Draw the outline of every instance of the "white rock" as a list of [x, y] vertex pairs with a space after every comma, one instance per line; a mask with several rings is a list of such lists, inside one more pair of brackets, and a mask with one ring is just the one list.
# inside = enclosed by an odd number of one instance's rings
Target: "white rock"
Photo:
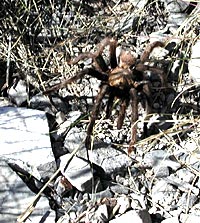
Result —
[[[81, 146], [80, 150], [81, 149], [84, 149], [85, 151], [85, 143], [84, 143], [86, 136], [86, 132], [81, 131], [78, 127], [74, 126], [76, 127], [73, 128], [69, 131], [65, 140], [64, 143], [65, 148], [66, 148], [71, 152]], [[67, 127], [69, 127], [69, 123], [67, 123]], [[65, 125], [65, 123], [62, 124]]]
[[44, 112], [30, 109], [22, 108], [6, 107], [2, 107], [0, 110], [0, 159], [7, 158], [18, 159], [28, 163], [33, 166], [38, 166], [42, 164], [50, 162], [54, 160], [49, 135], [49, 130], [47, 120]]
[[180, 180], [184, 180], [183, 181], [188, 183], [192, 183], [193, 179], [194, 181], [195, 176], [196, 175], [189, 170], [185, 168], [181, 169], [176, 172], [176, 174]]
[[179, 223], [178, 217], [170, 217], [172, 218], [168, 218], [162, 221], [161, 223]]
[[60, 126], [65, 120], [65, 114], [62, 112], [60, 111], [56, 113], [56, 121]]
[[[59, 128], [57, 132], [57, 135], [62, 135], [62, 133], [63, 133], [68, 129], [69, 129], [71, 125], [73, 125], [74, 121], [75, 123], [81, 115], [81, 112], [77, 111], [73, 111], [68, 114], [67, 119], [68, 120], [64, 121], [65, 117], [63, 117], [63, 113], [64, 114], [63, 112], [61, 117], [60, 117], [61, 113], [60, 112], [56, 114], [56, 116], [57, 120], [56, 118], [57, 123], [61, 124], [60, 125]], [[72, 133], [71, 138], [75, 137], [77, 136], [73, 134]], [[67, 138], [66, 143], [67, 143], [69, 138]], [[66, 144], [68, 148], [69, 145]], [[74, 131], [73, 129], [71, 132]], [[60, 122], [59, 120], [60, 119]]]
[[119, 212], [118, 210], [119, 214], [124, 214], [127, 210], [127, 209], [131, 207], [130, 200], [130, 198], [126, 196], [121, 196], [123, 197], [119, 197], [117, 200], [117, 204], [119, 205]]
[[[103, 142], [95, 142], [93, 148], [93, 150], [88, 151], [91, 162], [96, 164], [102, 167], [106, 173], [107, 174], [112, 174], [122, 169], [125, 170], [126, 167], [131, 165], [132, 161], [132, 159], [124, 153], [120, 151], [117, 150], [108, 144], [107, 144]], [[85, 132], [81, 132], [77, 127], [74, 127], [68, 134], [66, 139], [65, 142], [65, 147], [71, 152], [75, 149], [79, 147], [78, 156], [87, 159], [87, 151], [85, 147], [85, 142], [86, 134]]]
[[102, 222], [100, 221], [107, 222], [108, 220], [108, 210], [106, 204], [102, 204], [104, 205], [100, 205], [96, 211], [95, 216], [97, 220], [97, 222]]
[[184, 192], [188, 192], [189, 191], [193, 192], [196, 196], [199, 194], [199, 189], [191, 184], [179, 178], [173, 174], [172, 173], [169, 177], [165, 178], [165, 181], [170, 184], [175, 186], [180, 190]]
[[157, 167], [156, 168], [163, 166], [164, 167], [169, 167], [173, 169], [175, 172], [181, 166], [177, 161], [173, 160], [172, 160], [170, 155], [167, 151], [161, 150], [154, 150], [145, 154], [143, 161], [148, 165], [153, 167], [153, 168]]
[[164, 180], [160, 180], [156, 182], [152, 189], [152, 200], [153, 204], [159, 204], [163, 206], [164, 209], [168, 211], [171, 210], [171, 209], [173, 202], [177, 202], [177, 200], [179, 197], [180, 196], [178, 190], [176, 190], [176, 188], [171, 185]]
[[133, 210], [129, 211], [119, 217], [116, 218], [108, 222], [113, 223], [123, 223], [121, 222], [128, 223], [152, 223], [151, 218], [149, 214], [146, 210], [134, 211], [136, 210]]
[[191, 51], [191, 58], [188, 64], [189, 73], [192, 79], [197, 82], [200, 83], [200, 40], [199, 40], [192, 46]]
[[[6, 162], [0, 159], [0, 183], [1, 187], [0, 192], [0, 222], [5, 223], [14, 223], [19, 216], [23, 213], [33, 200], [35, 195], [23, 182], [15, 172], [13, 172]], [[55, 222], [55, 213], [51, 210], [49, 206], [49, 201], [45, 197], [41, 197], [36, 206], [36, 208], [33, 213], [26, 222], [40, 222], [44, 215], [48, 218], [43, 223], [48, 223]]]
[[[32, 170], [30, 173], [37, 177], [41, 175], [37, 171], [37, 166], [41, 166], [50, 162], [54, 161], [53, 152], [52, 154], [50, 141], [48, 133], [49, 131], [45, 113], [40, 111], [23, 108], [5, 107], [1, 107], [0, 110], [0, 181], [1, 188], [0, 193], [0, 221], [7, 223], [16, 222], [17, 217], [22, 214], [32, 201], [35, 195], [30, 190], [15, 173], [10, 168], [7, 164], [6, 160], [11, 160], [23, 167], [28, 163], [27, 167]], [[49, 207], [49, 203], [47, 199], [43, 197], [38, 203], [33, 213], [34, 213], [27, 222], [40, 222], [40, 221], [44, 214], [47, 214], [47, 220], [43, 222], [54, 222], [55, 220], [54, 212], [52, 213]]]
[[80, 191], [90, 191], [90, 190], [92, 186], [93, 175], [89, 163], [84, 160], [74, 156], [68, 165], [68, 162], [71, 156], [70, 154], [65, 154], [59, 158], [59, 165], [61, 172], [67, 179], [70, 183]]
[[26, 82], [22, 80], [19, 80], [16, 86], [14, 87], [12, 86], [8, 91], [8, 95], [10, 99], [11, 97], [11, 101], [12, 101], [17, 105], [19, 106], [26, 101], [27, 101], [27, 97], [28, 97], [27, 93], [27, 89]]
[[182, 223], [195, 223], [200, 222], [200, 215], [198, 212], [198, 215], [193, 215], [195, 214], [191, 215], [193, 214], [181, 214], [180, 218], [181, 222]]

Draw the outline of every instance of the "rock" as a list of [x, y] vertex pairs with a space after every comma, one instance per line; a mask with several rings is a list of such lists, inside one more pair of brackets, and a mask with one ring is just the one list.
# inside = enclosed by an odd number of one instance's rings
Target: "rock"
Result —
[[90, 220], [94, 220], [91, 222], [96, 222], [103, 223], [108, 221], [108, 210], [106, 204], [102, 204], [104, 205], [100, 205], [95, 212], [95, 214], [93, 218]]
[[68, 104], [62, 99], [56, 96], [51, 96], [51, 98], [44, 95], [40, 93], [36, 95], [35, 95], [31, 98], [29, 103], [31, 108], [40, 110], [45, 111], [45, 112], [50, 114], [53, 115], [58, 111], [65, 113], [69, 112], [68, 111]]
[[118, 209], [119, 214], [124, 214], [131, 206], [131, 202], [129, 197], [127, 196], [122, 195], [121, 197], [117, 198], [117, 205], [119, 205], [119, 211]]
[[200, 74], [199, 76], [200, 70], [200, 65], [199, 67], [200, 59], [200, 50], [199, 52], [200, 46], [200, 41], [198, 40], [191, 48], [191, 58], [188, 64], [189, 73], [192, 79], [193, 80], [198, 83], [200, 83]]
[[18, 106], [20, 106], [27, 101], [28, 96], [27, 91], [27, 85], [25, 81], [23, 80], [19, 80], [16, 85], [11, 87], [8, 91], [8, 95], [11, 100], [12, 101]]
[[52, 96], [51, 99], [51, 101], [54, 107], [59, 111], [64, 112], [62, 113], [67, 113], [69, 110], [69, 105], [65, 102], [67, 101], [61, 98], [56, 96]]
[[196, 213], [200, 213], [200, 202], [198, 202], [190, 209], [190, 213], [193, 215], [196, 215]]
[[70, 211], [69, 213], [70, 221], [72, 221], [73, 222], [76, 218], [77, 217], [75, 212], [74, 211]]
[[187, 150], [185, 150], [185, 146], [182, 148], [184, 148], [183, 150], [179, 149], [175, 155], [180, 162], [187, 165], [192, 165], [197, 171], [200, 170], [199, 159], [199, 154], [194, 152], [187, 152]]
[[154, 150], [145, 154], [144, 157], [143, 162], [147, 165], [154, 168], [165, 167], [169, 167], [175, 171], [181, 166], [168, 152], [164, 150]]
[[154, 170], [155, 177], [160, 178], [166, 177], [169, 176], [170, 172], [169, 174], [169, 168], [167, 167], [161, 166], [157, 166], [159, 167], [155, 167]]
[[179, 221], [178, 217], [170, 217], [172, 218], [168, 218], [162, 221], [161, 223], [179, 223]]
[[[7, 162], [0, 159], [0, 182], [1, 186], [0, 197], [0, 222], [7, 223], [16, 222], [17, 218], [23, 213], [33, 200], [35, 195], [24, 183], [15, 172], [13, 172], [7, 164]], [[26, 222], [40, 222], [41, 220], [46, 218], [45, 223], [55, 222], [55, 213], [51, 210], [49, 206], [49, 201], [45, 197], [41, 197], [37, 204], [35, 209], [32, 214]]]
[[[93, 149], [88, 151], [89, 155], [89, 158], [91, 162], [97, 164], [97, 165], [102, 167], [107, 175], [112, 176], [110, 175], [115, 175], [116, 173], [125, 172], [127, 167], [131, 165], [133, 161], [125, 152], [117, 150], [108, 144], [107, 144], [103, 142], [98, 142], [94, 143]], [[81, 157], [85, 159], [87, 159], [87, 152], [84, 144], [84, 140], [86, 135], [85, 133], [82, 133], [75, 127], [77, 130], [77, 135], [75, 135], [76, 131], [66, 138], [69, 140], [66, 140], [65, 145], [69, 144], [68, 145], [67, 149], [70, 149], [70, 153], [71, 152], [78, 147], [80, 147], [79, 152], [77, 153], [79, 157]]]
[[170, 175], [170, 176], [164, 179], [167, 183], [171, 183], [170, 184], [175, 186], [176, 187], [180, 190], [184, 192], [186, 192], [190, 191], [194, 193], [196, 195], [200, 194], [199, 193], [199, 189], [197, 187], [193, 186], [189, 183], [188, 183], [185, 181], [180, 179], [173, 174]]
[[133, 210], [129, 211], [122, 215], [108, 222], [113, 223], [123, 223], [121, 222], [132, 223], [133, 221], [134, 218], [134, 223], [150, 223], [152, 222], [151, 219], [150, 215], [147, 210], [142, 210], [138, 211]]
[[124, 194], [128, 195], [129, 191], [129, 188], [126, 187], [122, 185], [118, 184], [114, 185], [111, 185], [110, 188], [113, 193], [118, 194]]
[[[72, 125], [80, 118], [81, 114], [81, 112], [77, 111], [71, 111], [73, 112], [69, 112], [66, 118], [68, 119], [65, 121], [63, 121], [64, 119], [61, 114], [60, 112], [56, 114], [56, 120], [59, 125], [59, 127], [56, 133], [52, 134], [52, 136], [56, 139], [58, 139], [64, 133], [71, 128]], [[81, 133], [79, 128], [75, 127], [71, 129], [70, 133], [68, 133], [68, 134], [65, 141], [65, 147], [70, 149], [68, 150], [70, 151], [72, 150], [71, 147], [75, 147], [77, 143], [78, 145], [79, 140], [77, 140], [78, 134], [79, 133], [81, 134], [80, 136], [82, 140], [82, 138], [81, 136], [85, 134], [82, 134]], [[73, 144], [73, 145], [71, 144], [72, 142]], [[60, 124], [59, 122], [60, 119]], [[64, 114], [63, 112], [62, 114]]]
[[[73, 127], [68, 133], [66, 139], [65, 138], [64, 144], [65, 148], [67, 148], [69, 152], [71, 152], [77, 148], [80, 147], [80, 151], [85, 150], [85, 146], [84, 141], [86, 137], [86, 132], [82, 131], [77, 127]], [[79, 151], [78, 154], [78, 155], [82, 157], [82, 156]], [[69, 123], [66, 125], [69, 126]]]
[[[181, 197], [177, 203], [177, 206], [184, 211], [186, 211], [186, 209], [189, 208], [193, 207], [193, 206], [197, 200], [198, 198], [198, 196], [192, 193], [188, 196], [188, 191], [187, 193], [183, 193]], [[187, 204], [187, 206], [186, 208], [185, 204]]]
[[189, 170], [185, 168], [183, 168], [181, 169], [177, 171], [176, 170], [176, 174], [180, 180], [184, 180], [183, 181], [188, 183], [192, 183], [193, 179], [194, 181], [195, 174], [194, 174]]
[[192, 214], [194, 215], [190, 214], [181, 214], [180, 217], [180, 222], [183, 223], [195, 223], [193, 222], [197, 223], [195, 222], [200, 222], [200, 214], [195, 214], [197, 215]]
[[173, 208], [176, 204], [178, 200], [180, 197], [180, 191], [178, 190], [174, 187], [165, 181], [166, 180], [160, 179], [162, 180], [157, 181], [153, 187], [152, 186], [152, 190], [151, 195], [153, 204], [159, 204], [167, 211], [173, 210]]
[[69, 160], [71, 156], [70, 154], [66, 154], [62, 156], [61, 156], [58, 161], [59, 164], [58, 164], [61, 171], [61, 172], [72, 185], [80, 191], [87, 191], [87, 192], [91, 191], [93, 183], [93, 175], [92, 170], [89, 163], [87, 161], [77, 157], [73, 157], [71, 161], [69, 162]]
[[49, 130], [47, 120], [44, 112], [30, 109], [22, 108], [6, 107], [2, 107], [0, 110], [0, 117], [1, 121], [0, 130], [0, 158], [3, 159], [3, 158], [10, 159], [10, 158], [23, 161], [33, 166], [39, 166], [39, 165], [54, 161], [54, 157], [51, 149], [51, 145], [49, 135]]
[[182, 12], [189, 4], [188, 2], [180, 2], [167, 0], [165, 1], [166, 5], [166, 9], [170, 12], [168, 18], [168, 22], [167, 27], [169, 27], [170, 31], [175, 32], [176, 32], [178, 27], [183, 24], [184, 20], [187, 18], [187, 14]]
[[146, 209], [146, 196], [142, 194], [130, 193], [131, 199], [132, 197], [131, 205], [132, 209], [136, 210], [134, 209], [138, 210], [142, 208], [142, 209]]
[[[40, 179], [42, 176], [39, 169], [42, 170], [42, 166], [54, 163], [54, 157], [51, 148], [50, 140], [48, 134], [48, 124], [46, 118], [45, 113], [40, 111], [23, 108], [3, 107], [0, 110], [0, 118], [1, 122], [0, 129], [0, 170], [0, 182], [2, 190], [0, 191], [1, 207], [0, 219], [4, 222], [16, 222], [16, 218], [25, 211], [25, 210], [32, 201], [35, 195], [24, 183], [10, 168], [7, 164], [8, 162], [17, 163], [21, 167], [26, 170], [32, 175]], [[55, 217], [49, 208], [49, 204], [46, 198], [42, 197], [39, 201], [33, 215], [29, 218], [34, 222], [39, 222], [45, 214], [47, 218], [46, 222], [55, 222]], [[44, 175], [50, 177], [53, 169], [49, 169]]]
[[49, 98], [46, 96], [40, 93], [40, 94], [35, 95], [31, 98], [29, 103], [30, 107], [30, 108], [44, 111], [52, 115], [54, 115], [54, 109], [51, 103]]
[[58, 125], [62, 125], [60, 124], [64, 123], [65, 119], [65, 114], [62, 112], [60, 111], [56, 113], [56, 121]]

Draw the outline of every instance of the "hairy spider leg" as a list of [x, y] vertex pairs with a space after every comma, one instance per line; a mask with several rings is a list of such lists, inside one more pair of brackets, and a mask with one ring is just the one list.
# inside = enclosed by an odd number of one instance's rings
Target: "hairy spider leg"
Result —
[[96, 51], [96, 55], [102, 55], [103, 52], [106, 46], [109, 46], [109, 51], [110, 63], [111, 69], [113, 69], [117, 67], [117, 62], [116, 53], [117, 41], [113, 38], [109, 38], [107, 37], [105, 38], [99, 43], [97, 53]]
[[[117, 129], [121, 129], [122, 127], [126, 112], [126, 109], [129, 103], [129, 97], [127, 94], [127, 97], [122, 97], [118, 96], [119, 100], [120, 98], [121, 105], [120, 103], [120, 108], [118, 118], [117, 125]], [[109, 95], [109, 96], [106, 108], [106, 118], [109, 118], [111, 116], [112, 108], [114, 101], [116, 97], [116, 90], [119, 91], [119, 89], [111, 87], [110, 86]]]
[[100, 55], [96, 56], [93, 60], [94, 65], [95, 63], [94, 67], [95, 66], [97, 70], [104, 72], [108, 71], [108, 67], [103, 58], [102, 55]]
[[117, 124], [117, 129], [121, 129], [123, 124], [126, 112], [126, 109], [129, 103], [129, 97], [125, 98], [123, 98], [120, 106], [120, 108]]
[[69, 64], [73, 65], [77, 63], [82, 60], [84, 60], [90, 58], [91, 58], [97, 70], [105, 72], [108, 70], [108, 67], [103, 58], [101, 54], [98, 53], [98, 51], [94, 53], [86, 52], [87, 53], [82, 53], [76, 57], [72, 60], [68, 62]]
[[52, 92], [65, 87], [69, 84], [78, 80], [79, 79], [80, 79], [86, 75], [86, 74], [96, 78], [102, 81], [108, 81], [108, 76], [107, 74], [96, 70], [92, 68], [87, 68], [83, 70], [78, 72], [76, 75], [66, 80], [65, 80], [61, 83], [54, 86], [50, 88], [45, 91], [44, 90], [44, 94], [48, 94]]
[[117, 67], [117, 63], [116, 52], [117, 42], [116, 41], [112, 41], [110, 44], [110, 63], [111, 69], [113, 69]]
[[165, 73], [164, 72], [162, 69], [156, 67], [152, 67], [147, 65], [142, 64], [139, 64], [136, 66], [136, 70], [141, 72], [148, 71], [148, 70], [152, 72], [154, 74], [158, 75], [159, 78], [161, 82], [161, 86], [164, 87], [166, 87], [166, 82], [167, 82]]
[[[148, 115], [152, 113], [152, 105], [153, 101], [152, 103], [151, 91], [150, 87], [148, 83], [144, 84], [143, 87], [142, 92], [145, 97], [145, 107], [146, 115], [145, 120], [149, 119]], [[145, 139], [148, 135], [147, 131], [147, 127], [148, 123], [146, 122], [144, 122], [143, 132], [143, 136]]]
[[78, 63], [79, 61], [84, 60], [90, 58], [92, 59], [96, 57], [97, 56], [93, 53], [87, 52], [86, 53], [82, 53], [77, 56], [78, 57], [73, 58], [73, 60], [68, 61], [68, 64], [73, 65]]
[[162, 87], [166, 87], [166, 81], [167, 83], [166, 77], [162, 69], [153, 67], [147, 65], [141, 64], [143, 63], [147, 61], [148, 61], [150, 55], [154, 48], [159, 47], [163, 47], [166, 45], [163, 42], [159, 41], [155, 41], [147, 46], [144, 51], [140, 57], [140, 62], [142, 62], [135, 66], [137, 70], [143, 72], [148, 70], [158, 75], [160, 79]]
[[113, 90], [111, 90], [113, 88], [110, 87], [110, 90], [108, 100], [106, 108], [106, 119], [110, 118], [112, 112], [112, 108], [115, 97], [115, 94]]
[[129, 155], [134, 149], [134, 144], [136, 143], [137, 135], [137, 128], [138, 112], [138, 97], [137, 93], [138, 93], [137, 89], [133, 88], [131, 88], [130, 91], [130, 104], [132, 108], [131, 121], [131, 126], [132, 124], [131, 131], [131, 140], [129, 146], [128, 151]]
[[145, 62], [149, 59], [149, 57], [154, 48], [159, 47], [164, 47], [165, 44], [163, 42], [159, 41], [156, 41], [152, 43], [147, 46], [144, 50], [141, 56], [140, 55], [140, 60], [143, 64]]
[[100, 88], [100, 90], [96, 98], [94, 107], [93, 107], [90, 118], [90, 121], [87, 128], [87, 135], [85, 143], [85, 145], [87, 149], [91, 149], [91, 137], [93, 132], [94, 124], [95, 126], [95, 121], [98, 117], [99, 112], [102, 100], [108, 91], [109, 89], [109, 85], [105, 84], [103, 84]]
[[108, 67], [103, 58], [101, 54], [102, 54], [104, 49], [108, 44], [110, 47], [110, 61], [111, 67], [112, 69], [116, 67], [117, 66], [116, 51], [117, 41], [114, 39], [106, 38], [101, 41], [101, 42], [98, 46], [99, 49], [94, 53], [87, 52], [79, 55], [72, 60], [68, 62], [69, 64], [73, 65], [77, 63], [82, 60], [84, 60], [88, 58], [92, 59], [94, 64], [97, 68], [98, 69], [92, 68], [87, 68], [81, 71], [76, 75], [66, 80], [61, 83], [50, 88], [45, 91], [44, 94], [48, 94], [52, 92], [65, 87], [69, 84], [77, 80], [82, 78], [83, 76], [87, 74], [97, 78], [98, 79], [102, 81], [107, 81], [108, 77], [106, 73], [103, 73], [107, 71], [108, 71]]

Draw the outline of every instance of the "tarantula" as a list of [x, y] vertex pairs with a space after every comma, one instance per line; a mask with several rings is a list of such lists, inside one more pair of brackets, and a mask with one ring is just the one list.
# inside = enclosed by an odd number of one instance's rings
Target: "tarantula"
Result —
[[[100, 111], [101, 103], [106, 94], [108, 97], [106, 111], [106, 118], [109, 118], [111, 114], [113, 105], [115, 98], [119, 98], [121, 100], [120, 109], [117, 122], [117, 128], [121, 130], [124, 120], [127, 106], [130, 104], [132, 108], [131, 121], [132, 126], [131, 139], [128, 152], [133, 150], [136, 139], [137, 126], [136, 123], [138, 119], [138, 106], [139, 100], [138, 93], [142, 94], [145, 102], [145, 109], [147, 114], [151, 114], [151, 106], [152, 102], [150, 84], [148, 78], [145, 76], [144, 71], [151, 71], [159, 76], [162, 85], [164, 86], [165, 82], [165, 78], [163, 74], [163, 70], [159, 68], [146, 65], [144, 63], [149, 60], [149, 56], [153, 49], [159, 46], [164, 47], [163, 43], [159, 41], [154, 42], [148, 45], [138, 60], [128, 51], [122, 50], [118, 58], [116, 55], [117, 41], [113, 38], [106, 37], [97, 46], [97, 51], [93, 53], [89, 52], [81, 54], [72, 60], [69, 61], [69, 64], [75, 64], [82, 60], [90, 58], [92, 59], [93, 63], [91, 68], [86, 68], [80, 71], [74, 76], [51, 88], [46, 90], [46, 94], [64, 87], [68, 84], [81, 78], [87, 74], [100, 80], [101, 82], [98, 95], [96, 97], [96, 101], [92, 110], [89, 123], [87, 129], [87, 135], [85, 143], [87, 149], [91, 149], [91, 138], [94, 125]], [[106, 46], [109, 46], [109, 61], [107, 64], [102, 55]]]

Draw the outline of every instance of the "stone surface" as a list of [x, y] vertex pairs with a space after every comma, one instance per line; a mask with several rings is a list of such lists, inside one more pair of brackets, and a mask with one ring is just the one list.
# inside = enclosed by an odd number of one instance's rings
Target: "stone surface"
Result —
[[199, 193], [199, 189], [191, 184], [186, 182], [183, 180], [177, 177], [173, 174], [170, 175], [170, 176], [164, 179], [166, 182], [170, 184], [175, 186], [176, 187], [180, 190], [184, 192], [186, 192], [190, 191], [194, 193], [196, 195], [200, 194]]
[[[56, 139], [58, 139], [66, 130], [70, 129], [73, 124], [81, 117], [81, 112], [77, 111], [72, 111], [74, 112], [69, 112], [66, 118], [66, 119], [68, 119], [63, 121], [64, 118], [59, 114], [57, 112], [56, 116], [56, 120], [59, 125], [59, 127], [58, 131], [54, 134], [52, 136]], [[73, 147], [77, 145], [78, 145], [79, 140], [78, 135], [80, 132], [80, 130], [76, 127], [74, 127], [70, 132], [70, 137], [66, 137], [65, 144], [66, 147], [69, 148]], [[82, 135], [84, 134], [80, 134], [80, 138]]]
[[161, 166], [157, 166], [159, 167], [155, 167], [154, 170], [155, 177], [160, 178], [166, 177], [169, 176], [169, 168], [167, 167]]
[[191, 58], [188, 64], [189, 73], [192, 79], [196, 82], [200, 83], [200, 78], [199, 74], [200, 72], [200, 68], [199, 63], [200, 65], [200, 42], [199, 40], [192, 46], [191, 51]]
[[[105, 173], [109, 175], [117, 173], [121, 172], [120, 171], [124, 172], [128, 166], [130, 166], [133, 160], [129, 157], [127, 155], [123, 150], [117, 150], [110, 145], [100, 141], [94, 143], [93, 148], [92, 150], [88, 151], [89, 155], [90, 161], [100, 166], [104, 169]], [[66, 140], [65, 141], [65, 145], [70, 152], [71, 152], [78, 147], [80, 148], [77, 154], [80, 157], [87, 159], [87, 153], [84, 142], [85, 142], [86, 133], [84, 132], [80, 132], [77, 127], [74, 127], [69, 133]]]
[[161, 223], [179, 223], [179, 221], [178, 217], [170, 217], [172, 218], [168, 218], [162, 221]]
[[149, 214], [146, 210], [134, 211], [136, 210], [133, 210], [129, 211], [119, 217], [116, 218], [108, 222], [113, 223], [123, 223], [121, 222], [132, 223], [133, 221], [134, 218], [134, 223], [152, 223], [151, 218]]
[[118, 209], [119, 214], [124, 214], [131, 206], [131, 201], [129, 197], [127, 196], [122, 195], [122, 196], [117, 199], [117, 203], [119, 206], [119, 211]]
[[109, 221], [108, 220], [108, 212], [107, 207], [104, 203], [103, 205], [100, 205], [95, 212], [95, 213], [92, 219], [91, 218], [92, 222], [97, 222], [101, 223]]
[[170, 155], [167, 151], [163, 150], [154, 150], [145, 154], [143, 161], [145, 164], [151, 167], [157, 168], [160, 167], [169, 167], [175, 171], [181, 166], [175, 159], [173, 161], [173, 156], [170, 156]]
[[[81, 131], [78, 127], [77, 128], [76, 126], [72, 128], [68, 133], [66, 138], [64, 142], [64, 146], [71, 152], [77, 148], [80, 147], [80, 150], [85, 148], [84, 144], [84, 140], [86, 137], [86, 132]], [[69, 122], [71, 123], [67, 123], [67, 127], [66, 125], [65, 128], [70, 126], [69, 125], [73, 122]], [[65, 125], [65, 123], [62, 124]], [[78, 154], [80, 155], [79, 152]]]
[[21, 106], [24, 102], [26, 102], [28, 97], [27, 90], [27, 86], [25, 81], [21, 80], [19, 80], [17, 84], [15, 85], [17, 86], [12, 86], [8, 91], [8, 95], [12, 102], [13, 101], [17, 106]]
[[90, 191], [92, 186], [93, 176], [92, 169], [91, 171], [90, 164], [86, 161], [77, 157], [73, 157], [71, 161], [70, 161], [68, 165], [67, 164], [71, 156], [70, 154], [68, 154], [61, 156], [59, 159], [59, 165], [61, 172], [71, 184], [75, 187], [80, 191]]
[[51, 147], [48, 124], [46, 118], [45, 113], [41, 111], [23, 108], [5, 107], [0, 107], [0, 149], [0, 159], [7, 158], [18, 159], [28, 163], [31, 165], [35, 166], [53, 161], [54, 159]]
[[[33, 201], [35, 194], [29, 190], [29, 189], [19, 177], [16, 173], [11, 170], [8, 166], [6, 161], [0, 160], [0, 183], [1, 187], [0, 192], [0, 223], [16, 223], [16, 219], [25, 211], [29, 204]], [[30, 217], [31, 218], [25, 222], [40, 222], [44, 215], [48, 216], [45, 222], [46, 223], [51, 223], [55, 221], [55, 216], [54, 212], [49, 207], [49, 202], [45, 197], [41, 197], [41, 198], [37, 204], [35, 209]]]
[[174, 187], [168, 183], [164, 180], [163, 179], [158, 181], [157, 181], [153, 187], [151, 197], [152, 195], [152, 201], [154, 205], [158, 204], [162, 205], [163, 209], [164, 207], [166, 211], [169, 211], [173, 209], [173, 207], [177, 202], [180, 196], [180, 192]]
[[182, 223], [195, 223], [200, 222], [200, 213], [195, 214], [197, 215], [192, 214], [194, 215], [190, 214], [181, 214], [180, 218], [181, 222]]
[[[0, 192], [0, 222], [3, 223], [7, 222], [12, 223], [16, 222], [16, 218], [25, 211], [25, 210], [32, 201], [34, 197], [34, 195], [14, 171], [13, 172], [7, 164], [7, 162], [20, 163], [20, 167], [23, 167], [36, 177], [40, 179], [41, 177], [37, 167], [42, 168], [42, 165], [54, 162], [53, 154], [51, 150], [51, 146], [48, 131], [48, 126], [45, 113], [40, 111], [23, 108], [5, 107], [1, 107], [0, 110], [0, 180], [1, 187]], [[43, 197], [38, 203], [30, 218], [31, 220], [26, 222], [40, 222], [45, 212], [48, 220], [43, 222], [54, 222], [55, 215], [49, 208], [49, 204], [47, 199]]]

